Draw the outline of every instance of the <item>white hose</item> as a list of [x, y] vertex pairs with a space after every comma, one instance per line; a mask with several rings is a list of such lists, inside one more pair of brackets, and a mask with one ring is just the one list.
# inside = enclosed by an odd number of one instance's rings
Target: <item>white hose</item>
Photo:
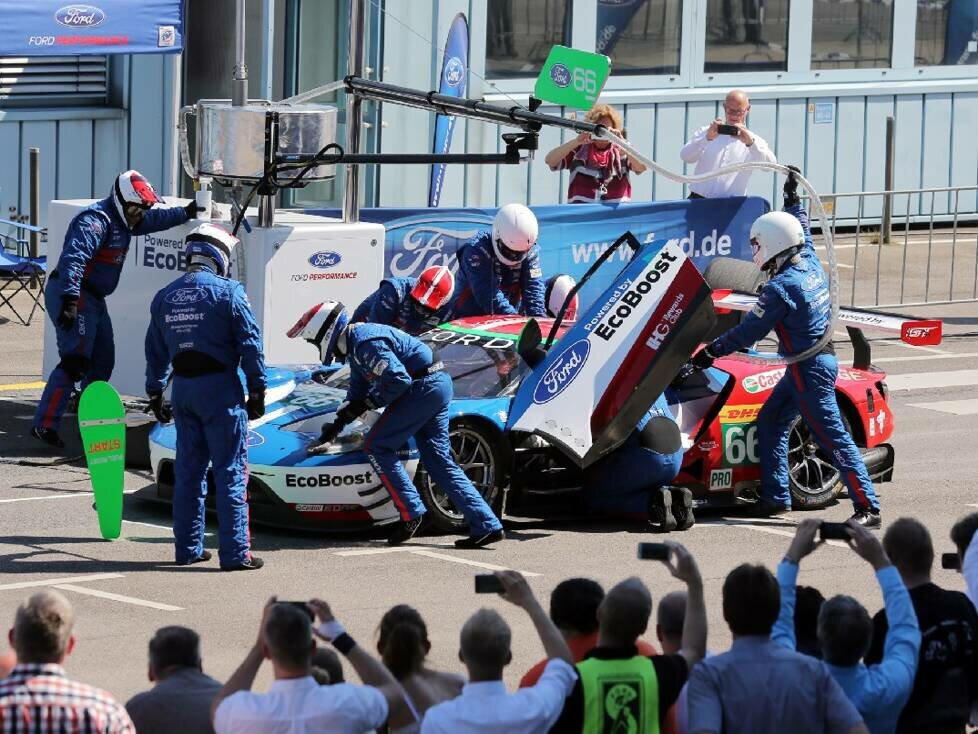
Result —
[[825, 241], [829, 270], [829, 284], [831, 304], [829, 323], [822, 337], [811, 347], [796, 355], [784, 356], [773, 354], [761, 354], [752, 356], [750, 360], [769, 364], [777, 363], [790, 364], [806, 360], [819, 353], [831, 341], [838, 315], [838, 266], [829, 222], [821, 201], [813, 186], [800, 174], [781, 164], [764, 162], [742, 163], [729, 166], [704, 174], [688, 176], [669, 171], [633, 148], [628, 141], [613, 133], [606, 128], [600, 128], [594, 137], [607, 140], [616, 144], [632, 158], [639, 161], [657, 173], [677, 182], [688, 184], [709, 180], [724, 175], [746, 170], [765, 170], [788, 175], [793, 173], [801, 186], [810, 195], [812, 208], [820, 223], [823, 237]]

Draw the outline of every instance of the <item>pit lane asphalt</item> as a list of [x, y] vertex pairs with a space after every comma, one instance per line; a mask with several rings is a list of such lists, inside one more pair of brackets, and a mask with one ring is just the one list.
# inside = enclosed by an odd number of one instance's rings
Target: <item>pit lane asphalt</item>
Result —
[[[459, 628], [480, 605], [499, 609], [514, 628], [514, 660], [506, 675], [512, 686], [543, 651], [525, 614], [496, 597], [474, 595], [472, 576], [491, 565], [537, 574], [529, 580], [545, 607], [552, 587], [569, 576], [589, 576], [607, 586], [634, 574], [650, 585], [655, 600], [681, 586], [660, 563], [636, 561], [635, 543], [660, 538], [621, 524], [506, 517], [508, 540], [484, 551], [456, 551], [448, 537], [426, 536], [392, 552], [379, 539], [294, 535], [254, 528], [254, 548], [268, 564], [258, 573], [218, 573], [216, 561], [184, 569], [173, 566], [168, 511], [127, 496], [122, 538], [112, 543], [100, 540], [83, 462], [51, 464], [53, 457], [24, 439], [38, 396], [42, 321], [27, 328], [11, 323], [0, 323], [0, 514], [0, 627], [9, 627], [17, 604], [37, 588], [58, 585], [76, 606], [78, 646], [67, 664], [70, 675], [107, 689], [123, 700], [146, 687], [146, 642], [159, 626], [183, 623], [202, 635], [205, 671], [223, 680], [236, 668], [255, 636], [262, 603], [273, 593], [284, 599], [326, 598], [355, 639], [373, 647], [377, 622], [388, 607], [403, 602], [416, 606], [427, 620], [432, 645], [431, 664], [461, 671], [456, 655]], [[907, 514], [921, 519], [931, 531], [937, 552], [953, 550], [947, 532], [958, 517], [977, 508], [973, 416], [942, 412], [925, 405], [978, 398], [978, 308], [973, 304], [912, 309], [916, 315], [945, 318], [947, 339], [936, 351], [914, 350], [891, 340], [874, 340], [874, 360], [891, 375], [905, 375], [909, 389], [892, 392], [890, 402], [897, 424], [893, 440], [897, 459], [894, 481], [880, 488], [885, 523]], [[705, 581], [712, 651], [727, 649], [731, 639], [721, 614], [721, 585], [727, 572], [740, 561], [762, 562], [773, 569], [786, 550], [796, 522], [809, 514], [796, 512], [774, 520], [754, 520], [732, 514], [702, 516], [692, 531], [671, 535], [694, 551]], [[870, 567], [847, 548], [829, 544], [803, 563], [800, 583], [814, 585], [826, 595], [850, 593], [875, 613], [882, 601]], [[815, 516], [838, 521], [852, 513], [846, 498]], [[944, 587], [963, 589], [960, 575], [936, 568], [933, 579]], [[146, 472], [128, 472], [126, 491], [142, 488], [152, 481]], [[254, 688], [264, 690], [271, 676], [266, 664]], [[72, 437], [67, 454], [79, 456], [82, 448]], [[851, 351], [839, 348], [843, 365]], [[75, 436], [70, 421], [62, 433]], [[216, 534], [205, 543], [216, 549]]]

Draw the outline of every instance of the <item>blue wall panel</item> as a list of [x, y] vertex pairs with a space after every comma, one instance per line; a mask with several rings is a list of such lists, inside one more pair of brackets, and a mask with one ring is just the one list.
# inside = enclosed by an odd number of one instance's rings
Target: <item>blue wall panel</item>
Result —
[[7, 218], [11, 215], [10, 208], [13, 207], [18, 212], [20, 207], [20, 166], [14, 164], [19, 155], [20, 145], [20, 124], [16, 122], [1, 122], [0, 127], [0, 149], [3, 153], [4, 165], [0, 165], [0, 217]]
[[163, 179], [164, 163], [163, 139], [164, 133], [163, 122], [164, 116], [163, 111], [165, 99], [162, 93], [164, 80], [164, 57], [149, 55], [132, 56], [130, 75], [130, 109], [140, 111], [138, 123], [131, 126], [129, 138], [129, 165], [144, 174], [160, 191]]
[[[19, 159], [21, 173], [20, 212], [29, 213], [29, 148], [36, 147], [40, 152], [40, 165], [39, 169], [41, 202], [47, 202], [55, 198], [57, 161], [57, 123], [53, 121], [28, 121], [22, 123]], [[42, 223], [47, 215], [42, 214]], [[47, 208], [42, 204], [42, 209]]]
[[56, 195], [59, 199], [88, 198], [93, 196], [92, 186], [93, 122], [89, 120], [72, 120], [58, 123], [57, 133], [58, 159]]
[[[749, 129], [761, 136], [777, 156], [777, 100], [758, 100], [752, 102], [748, 122]], [[761, 196], [771, 201], [775, 191], [781, 178], [770, 173], [756, 172], [750, 178], [747, 194]]]
[[[974, 186], [978, 172], [978, 143], [976, 143], [976, 132], [978, 132], [978, 93], [959, 93], [954, 96], [953, 107], [953, 128], [951, 134], [951, 186]], [[975, 192], [961, 192], [958, 204], [958, 211], [975, 211], [976, 205]]]
[[[625, 125], [631, 144], [644, 155], [651, 157], [653, 152], [655, 123], [655, 109], [654, 105], [636, 104], [627, 106]], [[652, 171], [647, 171], [639, 175], [631, 174], [632, 201], [652, 201]]]
[[[685, 126], [686, 106], [682, 103], [668, 103], [658, 105], [655, 132], [654, 160], [672, 171], [682, 170], [682, 160], [678, 154], [685, 143]], [[653, 185], [653, 198], [657, 200], [678, 199], [685, 195], [683, 185], [656, 173]]]
[[[838, 99], [836, 112], [837, 122], [837, 137], [835, 151], [834, 191], [838, 193], [854, 192], [862, 190], [863, 161], [865, 136], [865, 99], [861, 97], [843, 97]], [[855, 217], [858, 212], [858, 203], [855, 197], [839, 198], [835, 203], [835, 216], [840, 219]]]

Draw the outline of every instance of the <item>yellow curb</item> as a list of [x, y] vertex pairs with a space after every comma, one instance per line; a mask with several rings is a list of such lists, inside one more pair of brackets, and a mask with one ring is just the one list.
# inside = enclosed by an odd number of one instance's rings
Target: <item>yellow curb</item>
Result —
[[44, 388], [46, 383], [42, 381], [37, 382], [22, 383], [8, 384], [0, 384], [0, 391], [29, 390]]

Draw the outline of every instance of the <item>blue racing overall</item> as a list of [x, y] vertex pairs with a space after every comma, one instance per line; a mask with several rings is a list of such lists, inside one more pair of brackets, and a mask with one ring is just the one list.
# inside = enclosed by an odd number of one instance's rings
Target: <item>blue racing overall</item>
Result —
[[391, 277], [383, 280], [377, 290], [365, 298], [352, 314], [351, 322], [365, 322], [389, 325], [415, 336], [431, 329], [448, 320], [449, 310], [448, 305], [429, 315], [409, 296], [418, 279], [414, 278]]
[[544, 298], [545, 290], [537, 246], [533, 246], [519, 265], [511, 267], [499, 261], [494, 252], [491, 231], [483, 231], [472, 238], [459, 248], [457, 255], [459, 264], [452, 318], [492, 315], [521, 315], [539, 317], [546, 317]]

